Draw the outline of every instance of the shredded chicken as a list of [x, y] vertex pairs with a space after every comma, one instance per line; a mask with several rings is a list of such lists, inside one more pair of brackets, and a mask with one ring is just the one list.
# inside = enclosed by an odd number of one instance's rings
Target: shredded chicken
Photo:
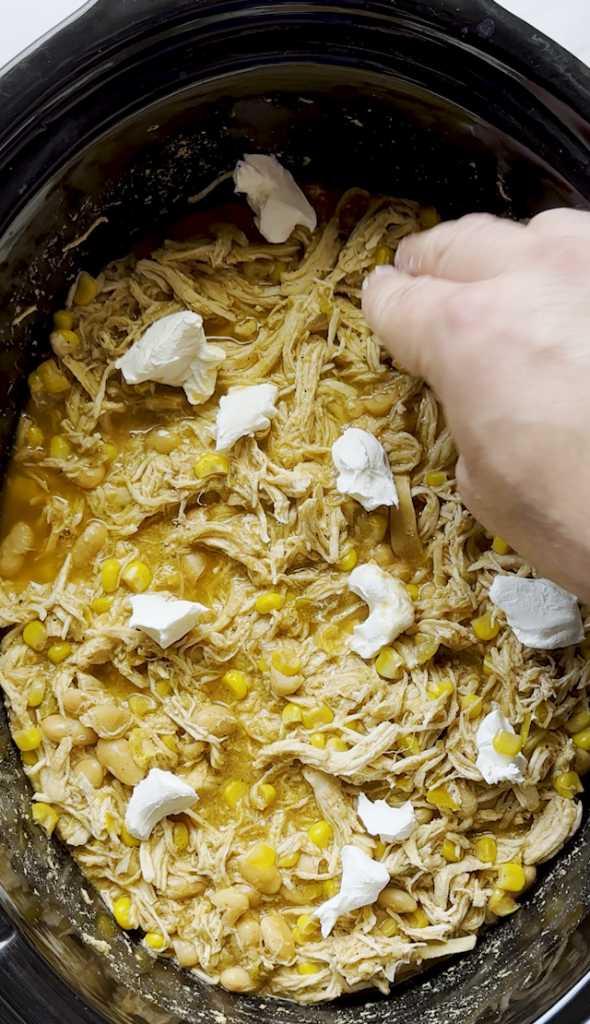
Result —
[[[498, 634], [480, 642], [470, 623], [493, 608], [487, 594], [497, 572], [533, 573], [514, 553], [496, 554], [487, 535], [462, 505], [453, 480], [456, 455], [441, 410], [428, 387], [390, 364], [359, 310], [362, 279], [379, 258], [390, 259], [402, 237], [433, 222], [417, 204], [351, 190], [314, 234], [298, 227], [285, 245], [263, 245], [232, 225], [216, 224], [205, 238], [166, 243], [148, 259], [128, 258], [105, 269], [94, 301], [70, 309], [79, 344], [52, 364], [66, 386], [52, 391], [43, 374], [20, 424], [2, 518], [0, 625], [10, 627], [1, 645], [0, 676], [15, 738], [24, 747], [23, 760], [37, 803], [50, 805], [40, 823], [53, 827], [111, 909], [129, 896], [128, 926], [141, 928], [154, 955], [174, 957], [212, 982], [240, 988], [312, 1003], [373, 986], [386, 993], [397, 975], [425, 961], [471, 949], [479, 929], [496, 921], [499, 863], [522, 864], [529, 885], [536, 864], [554, 856], [580, 824], [581, 804], [560, 794], [556, 779], [589, 769], [590, 755], [576, 747], [564, 724], [587, 706], [588, 665], [585, 647], [547, 653], [525, 649], [497, 614]], [[126, 384], [113, 364], [157, 319], [187, 309], [203, 316], [207, 336], [226, 351], [212, 399], [192, 409], [180, 388]], [[367, 617], [367, 607], [346, 586], [351, 548], [361, 564], [373, 560], [406, 584], [415, 606], [415, 623], [392, 645], [403, 666], [393, 681], [351, 651], [352, 628]], [[389, 527], [387, 508], [371, 514], [336, 489], [331, 447], [349, 422], [376, 435], [386, 451], [401, 497]], [[353, 844], [380, 860], [407, 901], [403, 912], [383, 900], [341, 917], [329, 938], [297, 922], [338, 891], [344, 844]], [[239, 439], [229, 455], [229, 474], [199, 478], [194, 469], [197, 458], [215, 449], [214, 428], [219, 399], [232, 386], [265, 382], [278, 386], [277, 415], [265, 434]], [[133, 780], [106, 768], [104, 741], [123, 749], [135, 782], [153, 766], [180, 775], [200, 796], [188, 811], [162, 820], [140, 844], [123, 827]], [[182, 640], [164, 651], [146, 633], [129, 627], [131, 604], [124, 570], [138, 560], [149, 570], [149, 590], [204, 604], [210, 609]], [[487, 786], [476, 767], [476, 729], [494, 701], [523, 738], [527, 782]], [[360, 790], [397, 808], [410, 799], [418, 822], [410, 838], [385, 845], [366, 833], [356, 813]], [[261, 888], [242, 866], [258, 841], [274, 849], [278, 885]], [[277, 914], [298, 939], [280, 947], [268, 940], [268, 915]], [[243, 674], [248, 690], [239, 700], [222, 679], [229, 669]], [[268, 590], [282, 599], [267, 615], [256, 610], [256, 598]], [[494, 841], [495, 859], [478, 859], [482, 836]], [[115, 558], [119, 564], [114, 586], [107, 586], [103, 566]], [[308, 830], [324, 821], [328, 843], [317, 845]], [[285, 656], [298, 665], [295, 676], [279, 671]], [[41, 742], [22, 740], [35, 726]]]

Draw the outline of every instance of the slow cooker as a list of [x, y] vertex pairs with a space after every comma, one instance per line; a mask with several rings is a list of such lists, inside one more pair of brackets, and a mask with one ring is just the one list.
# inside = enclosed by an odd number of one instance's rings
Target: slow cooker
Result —
[[[92, 0], [81, 12], [0, 74], [0, 333], [0, 450], [5, 467], [17, 415], [26, 397], [26, 374], [47, 347], [50, 310], [58, 305], [81, 267], [95, 274], [108, 261], [159, 240], [195, 213], [195, 199], [246, 152], [274, 152], [298, 180], [342, 189], [354, 185], [435, 205], [445, 219], [479, 209], [523, 219], [549, 206], [590, 206], [590, 72], [565, 51], [488, 0]], [[120, 932], [63, 847], [31, 824], [29, 791], [0, 706], [0, 1020], [5, 1024], [249, 1024], [254, 1021], [290, 1024], [475, 1024], [580, 1023], [590, 1019], [590, 821], [543, 872], [518, 913], [482, 935], [473, 953], [435, 966], [395, 987], [388, 998], [371, 991], [331, 1004], [309, 1007], [215, 990], [170, 963], [150, 957], [133, 937]], [[231, 197], [227, 181], [214, 190], [216, 205]]]

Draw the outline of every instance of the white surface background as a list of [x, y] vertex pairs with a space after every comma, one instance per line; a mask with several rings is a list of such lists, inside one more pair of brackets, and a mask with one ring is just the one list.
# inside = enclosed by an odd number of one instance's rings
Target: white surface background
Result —
[[[505, 0], [504, 6], [512, 12], [553, 38], [590, 65], [590, 0]], [[79, 0], [0, 0], [0, 67], [61, 21], [84, 5]], [[169, 0], [172, 7], [175, 0]], [[436, 0], [431, 5], [436, 8]]]

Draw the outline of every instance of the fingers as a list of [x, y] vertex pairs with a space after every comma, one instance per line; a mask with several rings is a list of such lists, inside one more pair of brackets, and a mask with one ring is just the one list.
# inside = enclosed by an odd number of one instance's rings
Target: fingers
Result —
[[396, 254], [395, 265], [399, 270], [412, 275], [428, 275], [453, 281], [470, 282], [496, 277], [510, 266], [521, 262], [530, 242], [524, 225], [485, 214], [472, 214], [455, 221], [445, 222], [425, 232], [409, 235], [401, 241]]
[[413, 277], [402, 273], [392, 267], [379, 267], [366, 279], [362, 300], [363, 311], [367, 320], [387, 350], [410, 373], [436, 382], [439, 360], [441, 352], [448, 363], [450, 355], [448, 349], [453, 339], [448, 339], [440, 307], [460, 289], [462, 285], [429, 277]]
[[565, 237], [580, 236], [590, 239], [590, 212], [564, 208], [558, 208], [545, 211], [532, 218], [528, 226], [528, 232], [538, 236]]

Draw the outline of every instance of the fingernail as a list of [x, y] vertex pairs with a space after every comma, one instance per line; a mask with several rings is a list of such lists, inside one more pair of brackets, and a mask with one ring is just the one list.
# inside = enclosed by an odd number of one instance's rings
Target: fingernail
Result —
[[363, 279], [362, 284], [362, 288], [363, 292], [368, 286], [369, 282], [369, 278], [368, 276]]
[[383, 265], [377, 265], [374, 269], [374, 273], [377, 275], [390, 274], [396, 272], [394, 267], [388, 263]]

